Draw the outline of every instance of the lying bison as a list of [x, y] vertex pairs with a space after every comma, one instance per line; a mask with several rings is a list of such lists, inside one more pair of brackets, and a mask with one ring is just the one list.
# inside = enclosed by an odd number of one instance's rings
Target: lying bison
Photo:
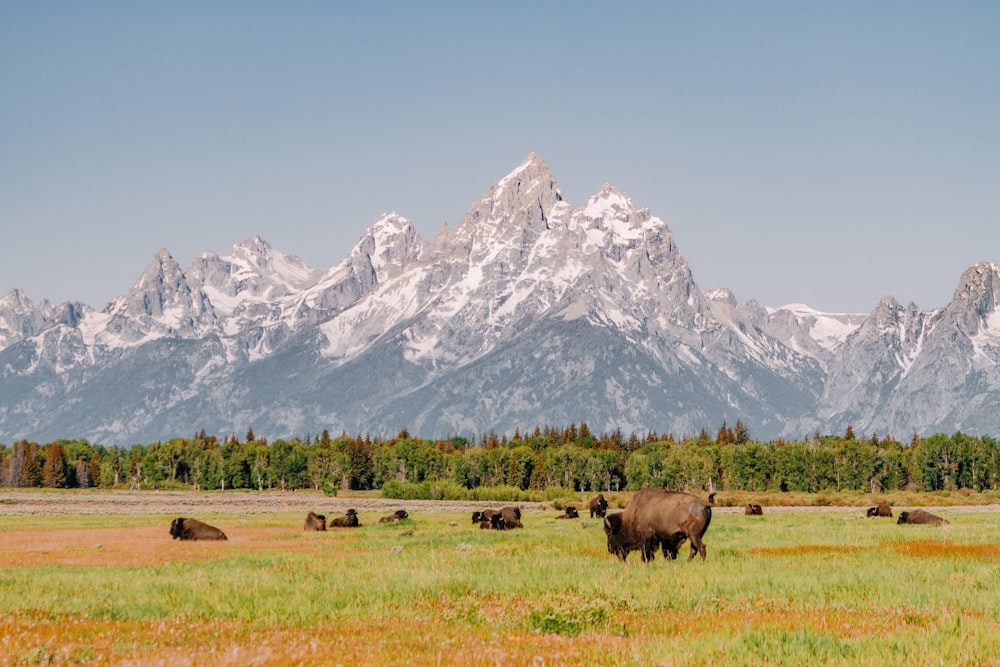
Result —
[[505, 521], [512, 522], [519, 522], [521, 518], [521, 509], [512, 506], [502, 507], [499, 511]]
[[711, 505], [697, 497], [683, 492], [670, 492], [657, 488], [646, 488], [636, 493], [628, 503], [624, 511], [607, 515], [604, 522], [608, 551], [624, 562], [629, 552], [639, 549], [643, 562], [653, 561], [656, 549], [662, 546], [664, 557], [668, 559], [676, 558], [677, 550], [686, 538], [691, 540], [691, 551], [689, 561], [699, 554], [705, 560], [706, 548], [702, 539], [709, 526], [712, 516]]
[[173, 520], [171, 525], [170, 532], [173, 539], [188, 540], [227, 540], [226, 536], [220, 529], [192, 518], [186, 518], [178, 517]]
[[758, 504], [748, 503], [745, 509], [745, 515], [763, 515], [763, 511], [762, 506]]
[[326, 519], [325, 515], [320, 515], [310, 511], [307, 515], [303, 528], [306, 531], [326, 531]]
[[499, 516], [500, 512], [497, 510], [487, 509], [489, 510], [477, 511], [472, 512], [472, 523], [479, 524], [485, 521], [489, 522], [493, 520], [493, 516]]
[[408, 518], [408, 513], [405, 509], [400, 509], [395, 511], [392, 515], [384, 516], [379, 519], [379, 523], [395, 523]]
[[599, 517], [604, 517], [608, 508], [608, 502], [604, 497], [602, 493], [589, 501], [590, 518]]
[[885, 501], [881, 501], [878, 505], [867, 509], [867, 517], [892, 517], [893, 515], [889, 503]]
[[565, 507], [563, 512], [555, 517], [557, 519], [572, 519], [579, 518], [579, 513], [576, 507], [572, 506]]
[[480, 529], [504, 530], [524, 527], [520, 521], [521, 515], [521, 510], [516, 507], [509, 506], [498, 510], [487, 510], [473, 513], [473, 523], [478, 519]]
[[353, 509], [348, 509], [344, 516], [335, 518], [329, 522], [329, 527], [356, 527], [360, 526], [356, 511]]
[[480, 529], [493, 530], [503, 530], [507, 528], [506, 522], [504, 521], [503, 516], [498, 512], [488, 514], [488, 517], [481, 521], [479, 525]]
[[950, 522], [943, 518], [917, 508], [916, 510], [900, 512], [897, 524], [922, 524], [926, 525], [941, 524], [949, 524]]

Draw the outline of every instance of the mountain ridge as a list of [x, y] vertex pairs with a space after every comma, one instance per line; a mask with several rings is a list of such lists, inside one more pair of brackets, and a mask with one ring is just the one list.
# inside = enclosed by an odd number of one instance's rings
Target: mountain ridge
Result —
[[686, 433], [740, 418], [759, 437], [801, 437], [814, 431], [841, 432], [849, 424], [857, 430], [902, 435], [934, 429], [991, 428], [1000, 396], [1000, 322], [996, 297], [1000, 274], [997, 263], [979, 263], [965, 270], [949, 306], [926, 312], [887, 296], [869, 314], [829, 314], [799, 304], [767, 309], [751, 299], [741, 306], [728, 288], [701, 290], [665, 222], [608, 183], [577, 208], [567, 202], [543, 160], [533, 153], [479, 197], [458, 224], [425, 241], [406, 217], [391, 211], [380, 216], [341, 262], [326, 270], [309, 266], [256, 236], [235, 245], [226, 257], [205, 251], [183, 270], [165, 249], [159, 250], [129, 291], [98, 311], [83, 304], [34, 303], [15, 288], [0, 298], [0, 439], [69, 437], [159, 440], [198, 430], [226, 433], [247, 429], [275, 438], [323, 430], [389, 432], [425, 426], [441, 436], [565, 422], [586, 422], [593, 428]]

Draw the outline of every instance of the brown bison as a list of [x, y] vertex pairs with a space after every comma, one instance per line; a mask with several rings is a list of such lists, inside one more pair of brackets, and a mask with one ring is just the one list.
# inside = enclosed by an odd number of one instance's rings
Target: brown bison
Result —
[[917, 508], [916, 510], [900, 512], [897, 524], [922, 524], [926, 525], [941, 524], [949, 524], [950, 522], [943, 518]]
[[326, 519], [325, 515], [320, 515], [310, 511], [307, 515], [303, 528], [306, 531], [326, 531]]
[[763, 511], [762, 506], [758, 504], [748, 503], [745, 509], [745, 515], [763, 515]]
[[408, 518], [408, 513], [405, 509], [401, 509], [396, 511], [391, 515], [386, 516], [379, 518], [379, 523], [395, 523]]
[[878, 505], [867, 509], [867, 517], [892, 517], [893, 515], [889, 503], [885, 501], [881, 501]]
[[691, 540], [691, 551], [689, 561], [699, 553], [703, 561], [706, 557], [706, 547], [702, 539], [710, 524], [712, 513], [710, 504], [693, 495], [680, 492], [670, 492], [657, 488], [646, 488], [636, 493], [628, 503], [624, 511], [606, 515], [604, 522], [608, 551], [624, 562], [629, 552], [639, 549], [643, 562], [653, 561], [657, 547], [662, 547], [665, 558], [670, 559], [676, 558], [677, 550], [686, 538]]
[[492, 530], [503, 530], [507, 528], [507, 525], [502, 516], [499, 512], [490, 512], [487, 517], [479, 523], [479, 529]]
[[499, 514], [498, 510], [487, 509], [489, 510], [477, 511], [472, 512], [472, 522], [477, 524], [486, 521], [492, 521], [492, 517]]
[[555, 517], [557, 519], [570, 519], [579, 518], [579, 513], [576, 507], [572, 506], [566, 506], [563, 513]]
[[500, 509], [499, 511], [505, 521], [509, 522], [514, 521], [520, 521], [521, 517], [521, 511], [518, 507], [508, 506]]
[[604, 497], [602, 493], [589, 501], [590, 518], [599, 517], [604, 517], [608, 508], [608, 502]]
[[170, 532], [173, 539], [188, 540], [227, 540], [226, 536], [220, 529], [192, 518], [186, 518], [178, 517], [173, 520], [171, 525]]
[[353, 509], [348, 509], [344, 516], [335, 518], [329, 522], [329, 527], [356, 527], [360, 526], [356, 511]]

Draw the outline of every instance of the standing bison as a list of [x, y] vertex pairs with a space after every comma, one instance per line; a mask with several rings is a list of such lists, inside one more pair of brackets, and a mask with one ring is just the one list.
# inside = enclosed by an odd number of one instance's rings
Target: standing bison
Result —
[[653, 561], [656, 549], [662, 546], [665, 559], [675, 558], [678, 548], [688, 538], [691, 542], [691, 551], [688, 562], [700, 553], [702, 561], [706, 559], [706, 548], [702, 539], [710, 524], [712, 513], [710, 504], [693, 495], [680, 492], [670, 492], [657, 488], [646, 488], [636, 493], [628, 503], [624, 511], [607, 515], [604, 522], [608, 551], [624, 562], [629, 552], [639, 549], [643, 562]]
[[604, 497], [602, 493], [589, 501], [590, 518], [599, 517], [604, 517], [608, 508], [608, 502]]
[[308, 531], [326, 531], [326, 519], [325, 515], [320, 515], [310, 511], [307, 515], [306, 519], [304, 523], [303, 530]]
[[188, 540], [227, 540], [226, 536], [220, 529], [192, 518], [186, 518], [178, 517], [173, 520], [171, 525], [170, 532], [173, 539]]
[[900, 512], [897, 524], [922, 524], [926, 525], [945, 524], [951, 523], [943, 518], [920, 509]]

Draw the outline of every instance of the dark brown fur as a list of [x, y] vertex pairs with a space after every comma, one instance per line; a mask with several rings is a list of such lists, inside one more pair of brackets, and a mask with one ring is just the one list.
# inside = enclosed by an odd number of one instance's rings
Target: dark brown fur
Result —
[[356, 527], [360, 526], [356, 511], [353, 509], [348, 509], [344, 516], [332, 519], [329, 523], [329, 527]]
[[891, 507], [886, 501], [882, 501], [875, 507], [868, 508], [867, 513], [867, 517], [893, 517]]
[[325, 515], [320, 515], [310, 511], [307, 515], [303, 528], [306, 531], [326, 531], [326, 519]]
[[398, 510], [391, 515], [382, 517], [379, 519], [379, 523], [395, 523], [408, 518], [408, 514], [406, 510], [400, 509], [402, 510]]
[[521, 518], [521, 511], [518, 507], [509, 506], [501, 508], [500, 512], [505, 522], [517, 521], [519, 522]]
[[567, 506], [562, 514], [555, 517], [557, 519], [572, 519], [579, 518], [579, 513], [576, 507], [572, 506]]
[[608, 508], [608, 502], [604, 497], [602, 493], [590, 500], [589, 505], [590, 514], [591, 518], [598, 517], [604, 517]]
[[227, 536], [220, 529], [192, 518], [186, 518], [178, 517], [173, 520], [171, 525], [170, 532], [171, 536], [175, 539], [186, 540], [227, 540]]
[[758, 504], [748, 503], [745, 509], [745, 515], [763, 515], [763, 511], [762, 506]]
[[700, 554], [703, 561], [706, 557], [706, 548], [702, 538], [707, 530], [712, 516], [711, 506], [703, 500], [687, 493], [671, 492], [656, 488], [647, 488], [636, 493], [629, 502], [624, 511], [607, 515], [604, 522], [608, 551], [625, 561], [630, 551], [640, 550], [643, 562], [653, 561], [656, 549], [662, 546], [664, 556], [669, 559], [675, 558], [680, 545], [687, 539], [691, 539], [691, 551], [688, 561]]
[[897, 524], [918, 524], [927, 525], [950, 524], [948, 520], [925, 511], [921, 509], [900, 512]]

